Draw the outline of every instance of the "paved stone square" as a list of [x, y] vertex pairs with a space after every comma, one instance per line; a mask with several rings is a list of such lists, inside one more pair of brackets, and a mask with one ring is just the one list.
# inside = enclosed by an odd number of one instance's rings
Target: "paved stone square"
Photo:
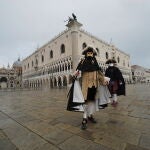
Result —
[[11, 91], [0, 91], [0, 150], [70, 150], [150, 150], [150, 85], [142, 84], [138, 84], [134, 85], [127, 85], [127, 96], [123, 96], [119, 97], [119, 104], [115, 109], [110, 105], [105, 110], [101, 110], [94, 115], [98, 122], [99, 123], [95, 124], [89, 123], [88, 125], [88, 129], [84, 131], [80, 129], [82, 118], [82, 113], [72, 112], [66, 111], [67, 98], [66, 97], [67, 93], [67, 89], [46, 89]]

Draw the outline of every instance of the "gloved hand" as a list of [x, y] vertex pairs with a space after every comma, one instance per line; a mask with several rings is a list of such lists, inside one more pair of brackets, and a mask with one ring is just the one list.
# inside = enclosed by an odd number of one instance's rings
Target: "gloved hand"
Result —
[[74, 76], [78, 76], [79, 74], [79, 70], [75, 71], [73, 74]]

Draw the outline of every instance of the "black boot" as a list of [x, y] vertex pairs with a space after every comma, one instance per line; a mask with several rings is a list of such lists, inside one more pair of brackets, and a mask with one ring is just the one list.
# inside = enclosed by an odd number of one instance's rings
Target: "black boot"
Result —
[[87, 119], [85, 118], [83, 118], [82, 124], [81, 127], [82, 131], [83, 130], [87, 129]]
[[88, 120], [92, 122], [93, 123], [97, 123], [97, 122], [93, 116], [92, 115], [88, 117]]

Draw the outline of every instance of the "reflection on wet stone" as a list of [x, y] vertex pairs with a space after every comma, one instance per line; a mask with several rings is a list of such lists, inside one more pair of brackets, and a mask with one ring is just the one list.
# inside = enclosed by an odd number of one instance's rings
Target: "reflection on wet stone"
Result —
[[64, 89], [30, 90], [7, 92], [0, 92], [0, 149], [2, 149], [6, 146], [8, 150], [18, 149], [23, 150], [42, 150], [40, 149], [49, 150], [84, 150], [90, 150], [150, 150], [150, 108], [150, 96], [149, 91], [150, 85], [140, 84], [135, 85], [127, 85], [127, 96], [119, 97], [119, 104], [115, 109], [110, 105], [105, 109], [95, 113], [95, 117], [98, 123], [96, 124], [88, 123], [88, 127], [86, 131], [81, 130], [82, 113], [72, 112], [66, 111], [67, 98], [66, 97], [68, 89]]

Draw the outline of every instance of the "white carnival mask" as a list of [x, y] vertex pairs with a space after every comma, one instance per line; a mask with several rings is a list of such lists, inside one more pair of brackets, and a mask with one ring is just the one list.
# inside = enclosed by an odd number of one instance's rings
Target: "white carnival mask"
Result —
[[112, 63], [110, 63], [109, 66], [114, 66], [114, 64]]

